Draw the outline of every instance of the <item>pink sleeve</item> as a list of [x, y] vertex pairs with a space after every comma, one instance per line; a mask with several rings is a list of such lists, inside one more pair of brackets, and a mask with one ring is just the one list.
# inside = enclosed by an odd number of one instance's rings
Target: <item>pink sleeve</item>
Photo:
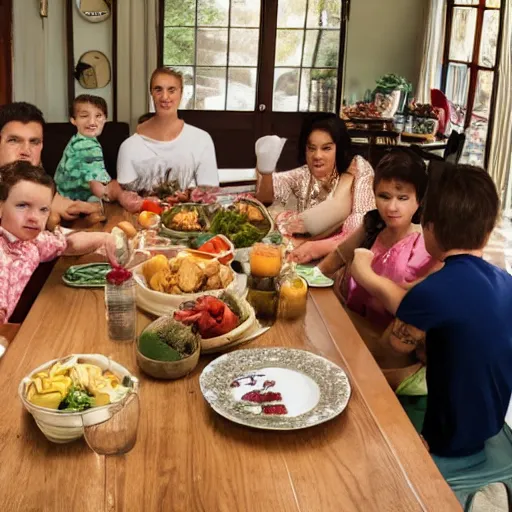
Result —
[[34, 240], [40, 256], [40, 261], [43, 262], [49, 261], [61, 255], [67, 247], [67, 241], [65, 235], [57, 229], [56, 232], [44, 231]]
[[0, 246], [0, 266], [0, 324], [5, 323], [8, 317], [7, 315], [8, 307], [8, 295], [7, 291], [10, 284], [9, 276], [9, 272], [10, 266], [7, 260], [3, 261], [3, 249], [0, 243]]
[[407, 266], [405, 280], [407, 282], [412, 282], [425, 276], [433, 265], [434, 261], [431, 255], [427, 251], [425, 246], [423, 234], [419, 233], [418, 236], [413, 245]]
[[309, 173], [307, 166], [304, 166], [293, 170], [276, 173], [278, 172], [273, 173], [274, 201], [281, 203], [284, 207], [291, 195], [296, 195], [300, 185], [307, 176], [306, 172]]

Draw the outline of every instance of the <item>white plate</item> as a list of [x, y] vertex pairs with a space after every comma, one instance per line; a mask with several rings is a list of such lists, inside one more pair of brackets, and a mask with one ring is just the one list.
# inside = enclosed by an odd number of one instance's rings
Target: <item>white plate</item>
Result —
[[333, 280], [325, 276], [317, 267], [313, 267], [302, 265], [297, 265], [296, 270], [297, 274], [305, 279], [310, 287], [329, 287], [333, 286], [334, 282]]
[[[347, 376], [341, 368], [326, 359], [307, 351], [283, 348], [238, 350], [224, 355], [211, 362], [203, 371], [200, 377], [200, 386], [204, 397], [217, 413], [233, 422], [252, 427], [271, 430], [292, 430], [310, 427], [327, 421], [337, 416], [346, 408], [351, 392], [350, 384]], [[256, 398], [263, 402], [255, 402]]]

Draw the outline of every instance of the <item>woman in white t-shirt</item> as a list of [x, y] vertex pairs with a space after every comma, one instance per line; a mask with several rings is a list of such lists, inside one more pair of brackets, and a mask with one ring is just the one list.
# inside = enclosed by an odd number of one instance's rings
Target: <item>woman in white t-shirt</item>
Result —
[[150, 90], [156, 110], [156, 114], [138, 127], [137, 132], [125, 141], [120, 147], [117, 163], [118, 182], [126, 189], [142, 193], [151, 193], [154, 188], [163, 182], [178, 181], [181, 190], [198, 186], [210, 186], [215, 187], [219, 185], [219, 179], [214, 145], [211, 136], [205, 131], [187, 124], [177, 117], [183, 90], [183, 78], [180, 72], [162, 66], [154, 71], [150, 80]]

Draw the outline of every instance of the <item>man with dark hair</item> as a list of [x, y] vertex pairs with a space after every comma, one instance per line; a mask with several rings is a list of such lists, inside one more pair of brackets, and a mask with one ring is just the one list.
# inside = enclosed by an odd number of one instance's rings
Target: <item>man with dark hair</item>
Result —
[[428, 187], [422, 220], [426, 248], [433, 257], [444, 262], [444, 267], [406, 292], [391, 281], [377, 275], [371, 270], [372, 252], [357, 249], [352, 268], [352, 276], [373, 295], [379, 298], [397, 318], [385, 335], [392, 348], [403, 353], [408, 353], [426, 343], [428, 401], [422, 433], [441, 472], [457, 492], [463, 483], [465, 491], [475, 485], [512, 478], [512, 435], [504, 421], [512, 391], [512, 276], [482, 259], [483, 250], [495, 225], [499, 212], [499, 198], [493, 181], [483, 169], [469, 166], [446, 164], [434, 173]]
[[41, 161], [41, 156], [43, 137], [43, 130], [45, 122], [41, 111], [36, 107], [28, 103], [22, 102], [16, 102], [0, 107], [0, 166], [19, 160], [25, 160], [30, 162], [34, 165], [39, 165]]
[[[25, 102], [14, 102], [0, 107], [0, 166], [19, 160], [25, 160], [36, 166], [41, 164], [41, 154], [43, 146], [43, 132], [45, 121], [42, 112], [35, 106]], [[62, 219], [72, 220], [78, 217], [81, 213], [88, 214], [99, 212], [98, 204], [92, 204], [80, 201], [73, 201], [56, 194], [52, 206], [52, 212], [57, 212]]]

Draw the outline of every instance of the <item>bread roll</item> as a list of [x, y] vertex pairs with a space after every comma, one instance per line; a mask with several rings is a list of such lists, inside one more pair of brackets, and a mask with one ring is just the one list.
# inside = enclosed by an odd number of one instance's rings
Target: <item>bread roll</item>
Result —
[[134, 237], [137, 233], [137, 232], [136, 228], [129, 222], [127, 221], [123, 221], [118, 223], [117, 227], [121, 229], [126, 235], [128, 239], [130, 239]]

